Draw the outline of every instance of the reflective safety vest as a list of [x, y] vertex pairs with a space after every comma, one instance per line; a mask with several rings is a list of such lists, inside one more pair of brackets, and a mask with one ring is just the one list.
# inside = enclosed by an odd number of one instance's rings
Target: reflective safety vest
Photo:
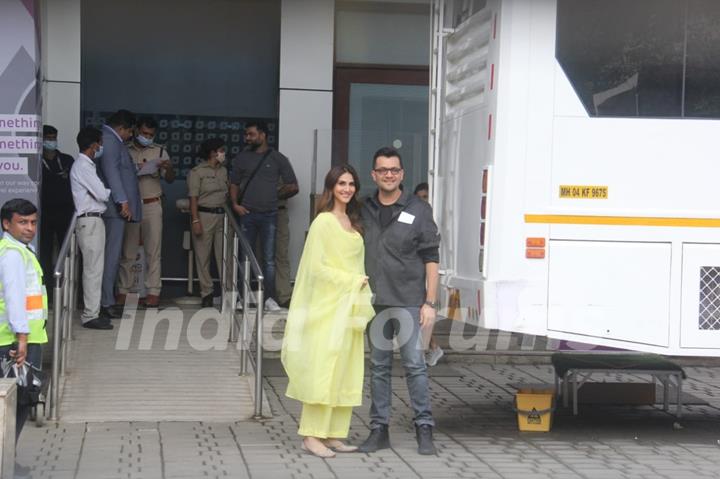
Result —
[[[0, 240], [0, 257], [11, 249], [18, 251], [22, 256], [25, 267], [26, 296], [25, 301], [26, 315], [29, 327], [28, 343], [42, 344], [48, 341], [45, 325], [46, 325], [48, 306], [46, 289], [42, 282], [43, 276], [42, 269], [34, 253], [28, 248], [12, 241], [3, 236]], [[6, 309], [5, 292], [4, 284], [0, 283], [0, 346], [6, 346], [16, 342], [16, 336], [10, 326]]]

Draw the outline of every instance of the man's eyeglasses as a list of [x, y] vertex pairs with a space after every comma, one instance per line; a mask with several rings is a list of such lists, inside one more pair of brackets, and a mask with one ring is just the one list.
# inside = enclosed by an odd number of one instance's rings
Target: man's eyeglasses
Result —
[[383, 176], [387, 174], [387, 173], [391, 173], [394, 177], [394, 175], [398, 175], [402, 170], [402, 168], [377, 168], [373, 170], [373, 171], [379, 175]]

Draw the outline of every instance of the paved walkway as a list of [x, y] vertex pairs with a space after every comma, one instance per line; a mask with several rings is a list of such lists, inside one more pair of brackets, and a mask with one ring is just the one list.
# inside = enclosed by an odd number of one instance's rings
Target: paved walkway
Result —
[[[720, 368], [689, 367], [686, 391], [696, 398], [687, 406], [681, 427], [674, 426], [675, 419], [658, 406], [583, 408], [577, 418], [563, 410], [558, 411], [551, 433], [519, 433], [512, 410], [512, 383], [551, 381], [551, 368], [547, 365], [496, 365], [477, 362], [477, 358], [462, 358], [435, 370], [430, 383], [437, 424], [436, 441], [440, 454], [428, 457], [417, 455], [404, 381], [394, 377], [393, 419], [391, 427], [392, 449], [372, 454], [346, 454], [326, 461], [301, 453], [296, 433], [299, 404], [282, 396], [287, 381], [276, 368], [267, 368], [272, 375], [265, 382], [273, 417], [264, 421], [120, 422], [59, 423], [38, 429], [28, 424], [19, 443], [18, 462], [33, 467], [33, 478], [81, 479], [124, 478], [344, 478], [460, 478], [471, 477], [494, 478], [716, 478], [720, 469]], [[355, 410], [349, 441], [358, 444], [367, 434], [367, 396], [364, 406]], [[202, 407], [216, 409], [218, 405], [206, 400]]]

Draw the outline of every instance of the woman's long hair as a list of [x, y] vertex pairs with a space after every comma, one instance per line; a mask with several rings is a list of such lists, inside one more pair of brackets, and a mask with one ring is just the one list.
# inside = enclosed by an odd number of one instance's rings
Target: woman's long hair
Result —
[[360, 190], [360, 184], [358, 175], [354, 168], [348, 164], [343, 165], [337, 165], [332, 167], [327, 174], [324, 181], [324, 190], [316, 206], [316, 215], [323, 212], [332, 212], [335, 202], [333, 191], [339, 179], [344, 173], [350, 173], [355, 184], [355, 193], [348, 204], [346, 211], [352, 226], [355, 230], [362, 234], [363, 230], [360, 214], [361, 205], [358, 199], [358, 194]]

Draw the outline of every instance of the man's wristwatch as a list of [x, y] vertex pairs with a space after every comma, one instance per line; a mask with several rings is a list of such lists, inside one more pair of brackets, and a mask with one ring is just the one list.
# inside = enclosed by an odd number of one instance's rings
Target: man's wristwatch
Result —
[[427, 305], [435, 309], [437, 309], [438, 305], [438, 302], [436, 301], [426, 301], [425, 300], [424, 305]]

